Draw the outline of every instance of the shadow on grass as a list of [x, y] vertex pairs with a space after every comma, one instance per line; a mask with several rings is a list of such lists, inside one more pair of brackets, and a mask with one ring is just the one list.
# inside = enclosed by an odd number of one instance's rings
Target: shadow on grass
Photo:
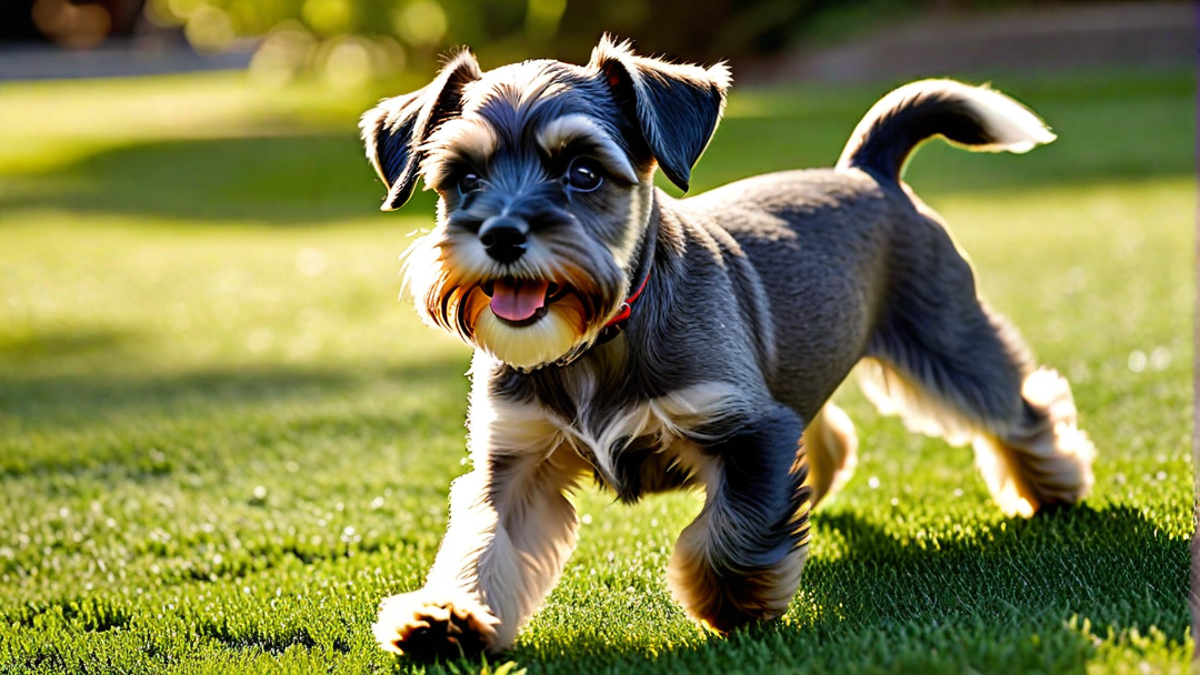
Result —
[[[363, 156], [361, 141], [352, 133], [172, 140], [136, 144], [100, 151], [66, 167], [42, 175], [10, 178], [22, 189], [0, 191], [0, 212], [22, 209], [62, 209], [83, 213], [99, 213], [166, 218], [179, 220], [238, 221], [299, 225], [376, 215], [386, 191]], [[434, 199], [426, 193], [414, 200], [414, 212], [432, 215]]]
[[671, 672], [943, 672], [1081, 672], [1094, 652], [1094, 638], [1136, 629], [1144, 635], [1154, 626], [1176, 645], [1187, 633], [1188, 542], [1167, 537], [1135, 509], [1119, 506], [1098, 510], [1085, 506], [1024, 520], [1010, 519], [976, 537], [920, 544], [894, 536], [870, 520], [854, 514], [816, 515], [818, 530], [839, 532], [846, 540], [846, 553], [834, 560], [810, 559], [804, 574], [799, 614], [789, 623], [774, 623], [738, 631], [726, 639], [712, 638], [701, 645], [658, 651], [632, 645], [618, 632], [597, 632], [570, 643], [519, 647], [509, 655], [534, 672], [619, 672], [636, 668]]
[[5, 415], [32, 423], [61, 417], [102, 420], [110, 416], [128, 413], [186, 411], [189, 406], [209, 407], [218, 406], [243, 407], [266, 401], [281, 401], [325, 397], [359, 387], [369, 380], [382, 380], [401, 386], [443, 384], [459, 380], [465, 367], [461, 358], [446, 358], [397, 366], [370, 374], [346, 370], [277, 366], [208, 369], [165, 375], [115, 377], [110, 375], [73, 374], [65, 375], [8, 375], [0, 385], [0, 407]]
[[350, 388], [355, 383], [349, 375], [332, 370], [274, 368], [243, 368], [201, 370], [169, 375], [131, 376], [94, 375], [88, 374], [9, 376], [0, 386], [0, 404], [6, 415], [30, 424], [44, 423], [59, 425], [72, 422], [102, 421], [115, 415], [182, 412], [188, 409], [222, 406], [242, 407], [268, 400], [292, 400], [335, 393]]
[[[144, 464], [147, 474], [169, 472], [170, 466], [160, 467], [142, 457], [147, 451], [133, 447], [145, 443], [187, 443], [186, 438], [215, 423], [229, 424], [232, 417], [243, 417], [270, 406], [288, 404], [290, 408], [275, 408], [282, 416], [301, 402], [311, 405], [344, 397], [373, 386], [415, 388], [432, 393], [445, 389], [458, 398], [466, 395], [462, 376], [465, 366], [461, 359], [449, 358], [397, 366], [372, 372], [280, 366], [199, 370], [175, 374], [118, 377], [92, 374], [11, 375], [0, 381], [0, 433], [20, 431], [9, 436], [18, 440], [8, 453], [0, 453], [0, 475], [85, 470], [123, 458]], [[366, 425], [405, 428], [411, 424], [434, 425], [436, 420], [418, 419], [429, 411], [399, 409], [385, 414], [358, 412], [353, 415], [322, 415], [318, 409], [306, 415], [290, 415], [253, 432], [262, 425], [252, 424], [246, 432], [301, 434], [310, 432], [356, 434]], [[86, 437], [86, 448], [61, 448], [72, 436], [62, 436], [62, 432], [97, 430]], [[54, 432], [50, 447], [38, 432]]]
[[88, 329], [84, 328], [65, 331], [43, 331], [0, 339], [0, 364], [9, 363], [17, 367], [31, 359], [44, 358], [57, 359], [91, 355], [99, 352], [120, 353], [128, 348], [136, 342], [136, 336], [124, 331]]

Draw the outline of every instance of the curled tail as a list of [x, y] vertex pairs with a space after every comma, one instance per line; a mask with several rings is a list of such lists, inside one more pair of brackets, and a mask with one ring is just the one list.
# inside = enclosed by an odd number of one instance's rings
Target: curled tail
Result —
[[975, 151], [1024, 153], [1038, 145], [1051, 142], [1056, 138], [1037, 115], [1008, 96], [986, 87], [973, 87], [949, 79], [915, 81], [892, 91], [874, 105], [856, 127], [837, 164], [838, 169], [853, 167], [871, 170], [878, 175], [898, 181], [908, 158], [919, 144], [931, 137], [940, 135], [953, 144]]

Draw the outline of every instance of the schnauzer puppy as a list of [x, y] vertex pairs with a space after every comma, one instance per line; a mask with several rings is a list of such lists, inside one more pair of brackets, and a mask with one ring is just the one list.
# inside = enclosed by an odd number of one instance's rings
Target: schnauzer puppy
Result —
[[648, 493], [700, 485], [707, 499], [697, 518], [683, 530], [670, 559], [666, 583], [690, 616], [718, 632], [783, 615], [798, 587], [807, 549], [809, 509], [847, 480], [856, 462], [857, 438], [848, 416], [827, 399], [857, 364], [862, 389], [884, 414], [900, 414], [913, 430], [972, 445], [986, 484], [1004, 512], [1028, 517], [1042, 506], [1076, 503], [1091, 487], [1093, 446], [1078, 426], [1070, 385], [1053, 371], [1037, 368], [1016, 329], [978, 298], [971, 265], [942, 222], [900, 179], [906, 160], [921, 142], [936, 135], [971, 150], [1023, 152], [1055, 138], [1034, 113], [997, 91], [939, 79], [908, 84], [882, 98], [857, 126], [835, 168], [758, 175], [688, 199], [674, 199], [652, 184], [656, 168], [683, 191], [723, 112], [730, 75], [724, 64], [706, 68], [643, 57], [605, 37], [583, 67], [545, 59], [483, 71], [467, 50], [455, 55], [425, 89], [381, 102], [361, 119], [368, 158], [388, 188], [384, 211], [402, 207], [420, 178], [440, 196], [436, 227], [409, 249], [404, 278], [423, 320], [473, 345], [468, 445], [473, 468], [451, 485], [449, 527], [423, 589], [384, 599], [373, 631], [383, 649], [421, 656], [504, 649], [554, 585], [577, 541], [577, 516], [567, 495], [588, 475], [629, 503]]

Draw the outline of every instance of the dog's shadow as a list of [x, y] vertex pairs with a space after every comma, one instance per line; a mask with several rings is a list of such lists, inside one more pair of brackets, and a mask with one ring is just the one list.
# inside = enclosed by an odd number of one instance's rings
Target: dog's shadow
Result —
[[1169, 645], [1180, 645], [1188, 630], [1187, 598], [1189, 555], [1187, 538], [1168, 535], [1136, 509], [1118, 505], [1097, 509], [1087, 506], [1041, 513], [1031, 519], [1006, 519], [988, 526], [937, 528], [936, 534], [913, 536], [907, 527], [890, 531], [886, 521], [849, 512], [814, 515], [816, 535], [841, 539], [835, 553], [809, 556], [800, 593], [784, 621], [740, 630], [724, 639], [712, 636], [673, 647], [647, 647], [620, 635], [624, 621], [556, 643], [543, 638], [530, 645], [526, 640], [506, 656], [533, 672], [617, 672], [649, 665], [660, 672], [820, 672], [857, 663], [870, 672], [1024, 672], [1030, 669], [1083, 672], [1100, 639], [1136, 632], [1145, 635], [1160, 631]]

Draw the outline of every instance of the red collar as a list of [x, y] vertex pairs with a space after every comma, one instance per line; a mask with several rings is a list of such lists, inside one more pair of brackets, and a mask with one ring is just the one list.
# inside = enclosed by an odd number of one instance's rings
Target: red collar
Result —
[[646, 288], [651, 273], [648, 269], [646, 275], [635, 292], [628, 297], [621, 305], [620, 310], [616, 315], [605, 324], [605, 328], [613, 327], [623, 322], [629, 318], [631, 314], [632, 304], [636, 301]]
[[621, 305], [617, 314], [605, 324], [598, 334], [596, 340], [589, 345], [581, 345], [571, 352], [557, 361], [556, 366], [568, 366], [589, 350], [609, 342], [622, 332], [622, 325], [631, 315], [632, 304], [638, 299], [645, 289], [648, 283], [650, 273], [648, 269], [646, 275], [635, 292], [628, 297]]

